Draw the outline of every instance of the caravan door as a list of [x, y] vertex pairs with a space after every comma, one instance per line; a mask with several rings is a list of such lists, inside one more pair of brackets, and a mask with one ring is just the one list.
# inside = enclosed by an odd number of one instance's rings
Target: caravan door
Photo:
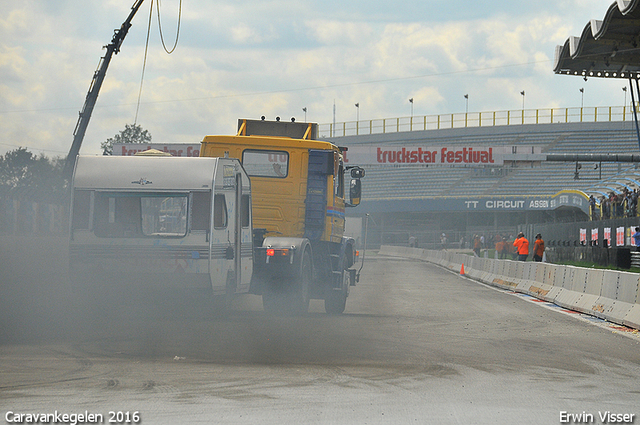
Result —
[[213, 227], [211, 233], [210, 268], [212, 285], [214, 293], [221, 294], [228, 291], [235, 292], [236, 284], [235, 274], [237, 267], [236, 260], [237, 254], [237, 228], [238, 224], [237, 190], [234, 164], [227, 164], [219, 162], [216, 173], [213, 206]]

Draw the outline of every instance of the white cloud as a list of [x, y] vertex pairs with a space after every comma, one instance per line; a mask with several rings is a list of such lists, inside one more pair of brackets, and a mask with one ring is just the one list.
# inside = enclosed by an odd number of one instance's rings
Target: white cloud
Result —
[[[309, 120], [331, 123], [335, 100], [337, 121], [353, 121], [356, 116], [355, 102], [360, 102], [360, 119], [409, 116], [409, 97], [414, 97], [415, 114], [442, 114], [464, 111], [464, 94], [469, 94], [470, 111], [518, 109], [521, 104], [520, 90], [527, 90], [527, 108], [575, 105], [577, 88], [586, 85], [585, 102], [622, 103], [621, 82], [609, 83], [554, 75], [551, 68], [555, 44], [562, 44], [568, 35], [577, 35], [591, 18], [602, 19], [607, 6], [596, 0], [545, 1], [525, 12], [509, 10], [518, 6], [504, 1], [482, 3], [483, 17], [455, 21], [458, 15], [425, 8], [402, 11], [390, 3], [372, 3], [354, 13], [338, 13], [331, 5], [288, 1], [256, 2], [210, 2], [198, 0], [184, 3], [180, 42], [172, 56], [162, 53], [154, 21], [138, 122], [159, 141], [195, 141], [207, 134], [234, 133], [237, 117], [303, 117], [302, 107], [307, 107]], [[104, 45], [130, 12], [130, 2], [87, 0], [82, 2], [25, 0], [0, 4], [0, 151], [19, 145], [59, 152], [68, 150], [76, 121]], [[135, 118], [149, 8], [141, 8], [119, 54], [114, 56], [89, 127], [83, 153], [98, 153], [100, 142], [114, 135]], [[178, 1], [165, 1], [162, 6], [165, 41], [173, 41]], [[438, 13], [449, 20], [433, 20]], [[432, 8], [448, 7], [445, 2]]]
[[263, 36], [259, 35], [255, 28], [253, 28], [245, 24], [240, 24], [235, 26], [231, 29], [231, 33], [233, 41], [240, 44], [251, 43], [259, 43], [263, 41]]
[[12, 34], [25, 34], [27, 29], [27, 14], [26, 10], [22, 9], [12, 9], [3, 19], [0, 15], [0, 29], [3, 33]]
[[371, 25], [363, 22], [355, 22], [333, 21], [318, 19], [320, 20], [307, 20], [305, 24], [314, 39], [324, 45], [340, 46], [341, 45], [360, 46], [367, 43], [374, 31]]

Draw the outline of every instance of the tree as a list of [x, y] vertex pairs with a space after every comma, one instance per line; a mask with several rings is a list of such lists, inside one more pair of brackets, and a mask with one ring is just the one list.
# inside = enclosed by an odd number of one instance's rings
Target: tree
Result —
[[143, 130], [141, 126], [136, 124], [126, 124], [124, 130], [123, 130], [112, 138], [107, 139], [106, 141], [101, 143], [101, 148], [103, 151], [103, 155], [112, 155], [113, 151], [113, 143], [147, 143], [151, 142], [152, 138], [151, 134], [147, 130]]
[[65, 182], [62, 176], [62, 169], [64, 165], [64, 160], [58, 157], [50, 159], [43, 154], [38, 156], [21, 147], [6, 153], [0, 157], [0, 196], [8, 196], [22, 198], [30, 198], [36, 200], [50, 200], [65, 197]]

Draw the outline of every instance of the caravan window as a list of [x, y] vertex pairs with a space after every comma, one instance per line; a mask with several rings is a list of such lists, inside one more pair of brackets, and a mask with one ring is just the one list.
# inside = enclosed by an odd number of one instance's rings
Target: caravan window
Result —
[[187, 196], [150, 197], [141, 197], [142, 212], [142, 233], [146, 236], [182, 236], [186, 235], [187, 225]]
[[243, 228], [245, 228], [249, 227], [251, 223], [250, 220], [250, 196], [248, 195], [242, 195], [241, 202], [241, 224]]
[[219, 229], [223, 229], [227, 227], [228, 221], [226, 199], [224, 194], [216, 194], [214, 197], [214, 228]]
[[191, 230], [209, 230], [210, 223], [211, 201], [211, 192], [194, 192], [192, 198], [192, 207], [191, 218], [192, 222], [191, 226]]
[[186, 194], [172, 194], [148, 193], [142, 194], [134, 193], [98, 193], [95, 198], [94, 211], [94, 229], [96, 236], [101, 237], [181, 237], [186, 235], [187, 227], [187, 212], [188, 198]]

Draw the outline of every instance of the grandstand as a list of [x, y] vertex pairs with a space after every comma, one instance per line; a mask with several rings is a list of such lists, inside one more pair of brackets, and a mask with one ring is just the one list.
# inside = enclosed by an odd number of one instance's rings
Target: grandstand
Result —
[[[635, 163], [591, 162], [573, 162], [549, 162], [544, 160], [548, 154], [640, 154], [634, 122], [615, 122], [601, 122], [521, 125], [444, 129], [328, 138], [334, 143], [351, 149], [364, 146], [423, 146], [425, 150], [446, 146], [491, 147], [524, 154], [514, 160], [495, 165], [427, 165], [421, 164], [363, 165], [366, 169], [361, 206], [347, 213], [359, 216], [369, 213], [377, 222], [385, 223], [387, 236], [394, 233], [401, 239], [428, 223], [430, 230], [422, 232], [424, 240], [436, 240], [438, 232], [447, 232], [457, 239], [475, 232], [510, 232], [514, 225], [522, 224], [587, 219], [589, 214], [588, 195], [598, 198], [611, 192], [619, 193], [625, 186], [632, 191], [640, 186], [640, 171]], [[549, 202], [563, 193], [576, 195], [570, 202]], [[513, 200], [499, 210], [497, 200]], [[532, 202], [544, 206], [540, 208], [527, 208]], [[538, 154], [528, 156], [532, 151]]]
[[[553, 195], [562, 190], [580, 190], [586, 193], [599, 193], [594, 189], [601, 182], [611, 181], [626, 174], [633, 174], [637, 167], [630, 163], [581, 163], [577, 180], [575, 174], [575, 162], [555, 162], [538, 161], [531, 163], [505, 165], [500, 167], [472, 166], [376, 165], [367, 167], [366, 183], [363, 193], [363, 200], [376, 201], [439, 197], [479, 197], [526, 195]], [[632, 122], [550, 124], [501, 127], [436, 130], [378, 135], [355, 136], [330, 138], [334, 143], [348, 148], [353, 146], [380, 143], [387, 145], [418, 144], [426, 147], [447, 145], [529, 147], [539, 147], [544, 154], [623, 154], [640, 153], [636, 132]], [[611, 191], [621, 190], [618, 183]]]

